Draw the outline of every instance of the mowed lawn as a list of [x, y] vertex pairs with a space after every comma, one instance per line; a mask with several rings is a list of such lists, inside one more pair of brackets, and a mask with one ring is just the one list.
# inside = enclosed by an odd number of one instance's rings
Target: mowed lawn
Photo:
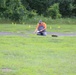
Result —
[[[7, 25], [0, 25], [0, 32], [13, 32], [17, 34], [13, 35], [0, 35], [0, 75], [76, 75], [76, 36], [66, 36], [52, 37], [51, 35], [43, 36], [38, 36], [35, 34], [33, 32], [35, 28], [35, 26], [29, 25], [10, 25], [5, 24]], [[48, 24], [47, 31], [54, 32], [64, 32], [62, 33], [69, 32], [76, 32], [76, 25], [61, 25], [59, 28], [59, 25], [49, 25]]]

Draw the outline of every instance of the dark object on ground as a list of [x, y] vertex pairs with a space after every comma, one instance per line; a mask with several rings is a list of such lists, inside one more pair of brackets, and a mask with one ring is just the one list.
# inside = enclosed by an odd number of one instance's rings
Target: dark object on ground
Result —
[[52, 35], [52, 37], [58, 37], [58, 35]]

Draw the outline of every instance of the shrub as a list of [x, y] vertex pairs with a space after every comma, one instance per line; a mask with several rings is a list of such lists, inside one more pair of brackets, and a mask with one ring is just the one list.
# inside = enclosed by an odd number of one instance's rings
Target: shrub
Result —
[[27, 18], [31, 18], [37, 16], [37, 14], [35, 10], [31, 10], [33, 11], [28, 11], [27, 16]]
[[60, 18], [61, 18], [61, 15], [59, 11], [59, 5], [60, 4], [56, 3], [54, 4], [48, 8], [47, 13], [47, 15], [52, 17], [53, 19]]

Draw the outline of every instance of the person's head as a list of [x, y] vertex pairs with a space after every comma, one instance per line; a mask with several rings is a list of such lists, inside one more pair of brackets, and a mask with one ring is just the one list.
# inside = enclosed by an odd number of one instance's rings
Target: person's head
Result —
[[42, 20], [39, 20], [39, 23], [42, 23]]

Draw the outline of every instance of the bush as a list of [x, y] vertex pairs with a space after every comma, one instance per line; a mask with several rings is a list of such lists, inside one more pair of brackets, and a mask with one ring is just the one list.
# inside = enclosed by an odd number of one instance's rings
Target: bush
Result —
[[59, 11], [59, 5], [60, 4], [56, 3], [54, 4], [48, 8], [47, 13], [48, 16], [51, 16], [51, 18], [56, 19], [57, 18], [61, 18], [61, 15]]
[[35, 10], [31, 10], [33, 11], [28, 11], [27, 16], [27, 18], [31, 18], [37, 16], [37, 14]]
[[[2, 13], [4, 17], [13, 21], [20, 22], [23, 18], [23, 17], [27, 11], [26, 10], [20, 1], [21, 0], [9, 0], [11, 1], [7, 0], [6, 2], [6, 6], [5, 8], [6, 10], [2, 12], [4, 13]], [[2, 16], [1, 14], [0, 16]]]
[[61, 15], [62, 13], [62, 17], [72, 17], [73, 16], [73, 12], [72, 12], [74, 8], [73, 1], [74, 0], [64, 0], [60, 2], [59, 6], [60, 10], [59, 8]]

